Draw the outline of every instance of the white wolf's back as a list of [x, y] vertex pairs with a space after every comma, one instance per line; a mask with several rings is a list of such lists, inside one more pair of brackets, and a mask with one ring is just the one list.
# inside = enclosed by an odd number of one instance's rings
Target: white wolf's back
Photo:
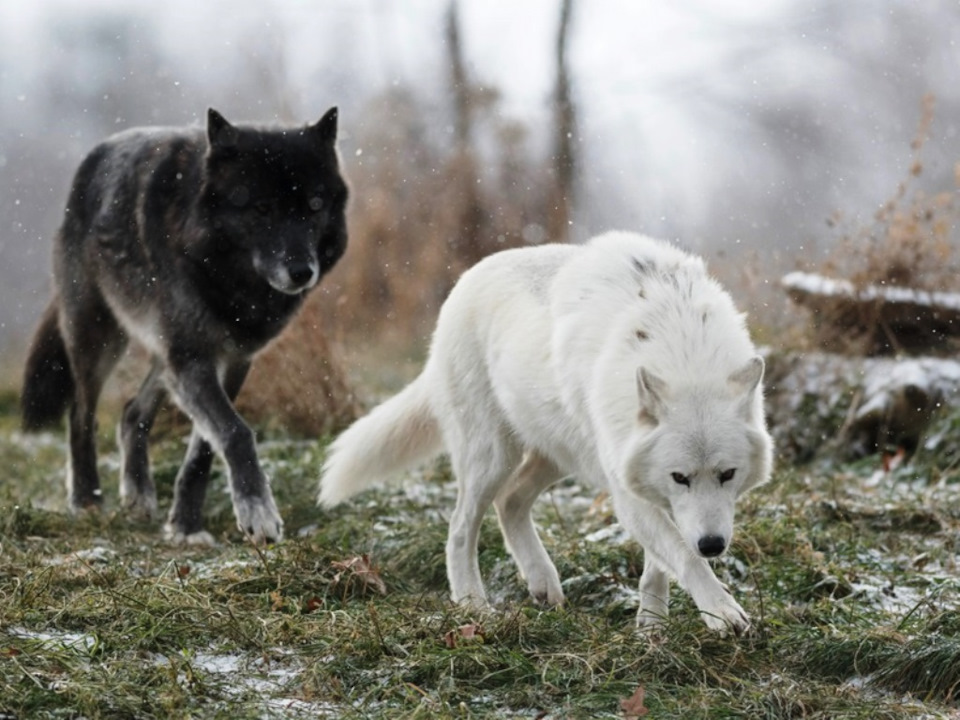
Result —
[[702, 260], [666, 242], [626, 232], [613, 232], [593, 238], [578, 258], [557, 276], [553, 308], [556, 323], [555, 348], [556, 356], [586, 359], [613, 352], [620, 355], [632, 375], [640, 364], [669, 381], [685, 383], [692, 378], [726, 377], [756, 354], [743, 317], [728, 294], [707, 272]]

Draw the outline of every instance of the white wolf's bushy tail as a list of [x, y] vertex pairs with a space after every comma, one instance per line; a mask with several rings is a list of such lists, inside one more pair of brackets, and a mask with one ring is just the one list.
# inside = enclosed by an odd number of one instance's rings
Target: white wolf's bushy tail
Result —
[[368, 488], [439, 453], [442, 449], [442, 439], [438, 422], [430, 409], [429, 398], [429, 383], [423, 373], [398, 394], [380, 405], [347, 429], [331, 444], [322, 471], [318, 503], [326, 507], [331, 507]]

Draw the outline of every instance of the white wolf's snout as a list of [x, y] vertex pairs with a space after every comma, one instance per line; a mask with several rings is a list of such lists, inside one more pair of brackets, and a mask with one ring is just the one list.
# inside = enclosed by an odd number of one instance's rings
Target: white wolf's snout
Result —
[[721, 488], [703, 487], [700, 491], [684, 489], [681, 494], [671, 498], [671, 514], [685, 543], [694, 554], [710, 559], [719, 557], [727, 551], [733, 538], [735, 509], [733, 493]]
[[732, 523], [729, 529], [722, 529], [701, 525], [693, 527], [685, 527], [681, 519], [678, 524], [685, 542], [695, 554], [708, 559], [720, 557], [728, 550], [732, 540]]
[[726, 550], [728, 543], [724, 537], [717, 535], [702, 535], [697, 542], [697, 549], [702, 556], [709, 558], [720, 556]]

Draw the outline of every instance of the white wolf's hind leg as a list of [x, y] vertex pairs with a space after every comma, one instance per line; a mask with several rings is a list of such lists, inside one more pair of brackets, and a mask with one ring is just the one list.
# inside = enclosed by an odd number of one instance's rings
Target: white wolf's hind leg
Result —
[[534, 502], [541, 493], [561, 477], [561, 472], [553, 463], [535, 452], [528, 452], [520, 465], [497, 495], [494, 502], [502, 532], [507, 546], [528, 586], [531, 595], [539, 603], [554, 606], [562, 604], [564, 597], [558, 573], [539, 537], [532, 519], [531, 510]]
[[644, 629], [654, 629], [662, 625], [668, 616], [669, 590], [670, 579], [668, 574], [658, 565], [649, 551], [645, 551], [643, 572], [639, 584], [641, 603], [637, 618], [637, 626]]
[[490, 507], [512, 464], [518, 460], [517, 455], [502, 438], [494, 437], [478, 442], [477, 438], [483, 436], [483, 431], [476, 427], [471, 434], [471, 441], [451, 449], [451, 457], [458, 484], [457, 502], [450, 521], [446, 552], [447, 571], [453, 602], [479, 608], [487, 608], [487, 600], [478, 564], [478, 537], [484, 513]]

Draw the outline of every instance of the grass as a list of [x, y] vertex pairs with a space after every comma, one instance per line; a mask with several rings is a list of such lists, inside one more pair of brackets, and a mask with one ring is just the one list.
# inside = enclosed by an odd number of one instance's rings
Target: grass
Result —
[[[270, 429], [260, 444], [290, 538], [263, 551], [244, 544], [233, 526], [232, 511], [220, 477], [208, 499], [208, 526], [221, 543], [217, 548], [177, 548], [161, 542], [157, 526], [132, 523], [114, 511], [116, 460], [111, 417], [102, 418], [102, 465], [108, 500], [104, 513], [75, 518], [63, 513], [63, 438], [57, 433], [26, 438], [16, 431], [15, 397], [0, 396], [0, 718], [307, 718], [625, 718], [621, 703], [640, 687], [651, 718], [947, 718], [960, 716], [960, 570], [960, 484], [935, 473], [936, 457], [883, 475], [871, 461], [828, 469], [780, 469], [773, 483], [744, 499], [735, 548], [716, 568], [754, 618], [755, 630], [745, 638], [721, 638], [707, 631], [684, 592], [674, 592], [667, 631], [651, 639], [632, 631], [643, 552], [618, 529], [607, 503], [569, 481], [552, 490], [537, 507], [544, 540], [564, 578], [569, 604], [560, 610], [542, 610], [528, 601], [491, 516], [483, 528], [480, 564], [500, 612], [478, 616], [448, 603], [443, 556], [446, 519], [453, 505], [449, 472], [442, 462], [403, 485], [368, 493], [337, 512], [320, 512], [312, 502], [325, 442], [289, 439]], [[168, 503], [183, 440], [172, 433], [156, 441], [153, 452], [161, 504]]]

